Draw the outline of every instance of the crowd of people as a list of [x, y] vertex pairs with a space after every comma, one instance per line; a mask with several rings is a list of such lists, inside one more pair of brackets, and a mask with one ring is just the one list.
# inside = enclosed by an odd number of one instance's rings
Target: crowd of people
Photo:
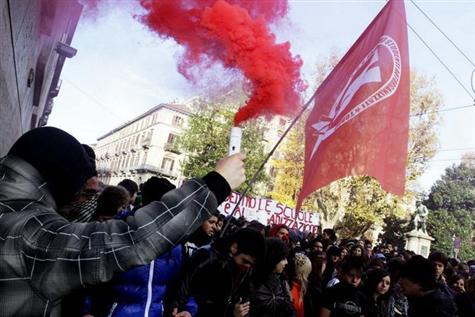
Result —
[[334, 230], [327, 228], [319, 234], [300, 232], [281, 224], [267, 225], [245, 219], [226, 218], [217, 211], [217, 206], [244, 181], [244, 155], [239, 154], [222, 159], [214, 171], [199, 179], [191, 179], [178, 188], [165, 178], [152, 177], [140, 185], [126, 178], [116, 186], [108, 186], [98, 182], [93, 149], [80, 143], [67, 133], [56, 128], [38, 128], [23, 135], [0, 163], [0, 316], [140, 316], [211, 317], [215, 316], [252, 317], [417, 317], [421, 316], [462, 317], [475, 316], [475, 261], [461, 262], [435, 250], [426, 258], [396, 247], [388, 241], [377, 245], [368, 240], [339, 238]]

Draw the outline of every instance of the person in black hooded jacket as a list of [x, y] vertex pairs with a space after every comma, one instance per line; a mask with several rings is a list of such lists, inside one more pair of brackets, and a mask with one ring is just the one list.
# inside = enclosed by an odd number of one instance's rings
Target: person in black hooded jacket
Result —
[[263, 261], [259, 263], [252, 283], [250, 303], [250, 317], [291, 317], [295, 316], [295, 311], [291, 300], [287, 282], [281, 275], [287, 263], [288, 250], [287, 246], [281, 239], [275, 238], [268, 238], [266, 241], [266, 252]]
[[264, 237], [257, 231], [245, 228], [237, 231], [229, 237], [218, 240], [209, 248], [202, 248], [196, 251], [185, 266], [178, 288], [171, 297], [170, 303], [171, 311], [183, 315], [186, 311], [185, 304], [190, 297], [194, 298], [198, 305], [197, 317], [220, 317], [227, 316], [242, 317], [247, 316], [249, 308], [249, 285], [253, 266], [264, 253], [265, 247]]

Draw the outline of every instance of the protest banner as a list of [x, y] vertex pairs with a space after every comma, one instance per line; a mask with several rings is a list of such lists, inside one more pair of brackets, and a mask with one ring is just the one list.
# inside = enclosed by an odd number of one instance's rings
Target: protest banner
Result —
[[[249, 221], [256, 220], [265, 225], [283, 224], [292, 229], [297, 229], [301, 231], [308, 232], [317, 233], [320, 225], [320, 215], [315, 212], [309, 212], [301, 211], [297, 212], [294, 208], [289, 207], [272, 199], [260, 197], [252, 197], [246, 196], [241, 200], [234, 216], [237, 218], [244, 217]], [[218, 208], [219, 211], [227, 217], [231, 214], [240, 198], [240, 194], [233, 192]]]

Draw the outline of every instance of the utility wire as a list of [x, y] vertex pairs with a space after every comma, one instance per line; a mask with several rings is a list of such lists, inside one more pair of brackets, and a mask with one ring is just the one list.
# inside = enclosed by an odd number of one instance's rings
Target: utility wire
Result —
[[475, 64], [449, 37], [430, 17], [430, 16], [423, 11], [413, 0], [410, 0], [413, 5], [422, 13], [447, 40], [459, 51], [471, 65], [475, 68]]
[[436, 111], [431, 111], [422, 113], [414, 114], [410, 115], [410, 117], [416, 117], [430, 114], [443, 112], [447, 112], [455, 110], [465, 109], [468, 108], [475, 107], [475, 102], [474, 104], [470, 105], [454, 107], [440, 109]]
[[101, 103], [98, 99], [87, 92], [69, 80], [65, 79], [62, 80], [67, 83], [77, 90], [101, 108], [113, 116], [121, 122], [122, 122], [126, 121], [118, 115], [113, 111]]
[[463, 84], [453, 72], [437, 54], [419, 34], [415, 30], [408, 22], [407, 24], [408, 26], [414, 33], [419, 39], [436, 58], [446, 69], [465, 91], [470, 97], [473, 100], [475, 100], [474, 96], [472, 94]]

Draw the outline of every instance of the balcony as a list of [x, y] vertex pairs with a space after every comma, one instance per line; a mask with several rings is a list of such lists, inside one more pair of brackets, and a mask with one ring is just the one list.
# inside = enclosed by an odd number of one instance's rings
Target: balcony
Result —
[[178, 148], [178, 146], [174, 143], [166, 143], [164, 146], [164, 150], [168, 152], [174, 153], [179, 155], [181, 152]]

